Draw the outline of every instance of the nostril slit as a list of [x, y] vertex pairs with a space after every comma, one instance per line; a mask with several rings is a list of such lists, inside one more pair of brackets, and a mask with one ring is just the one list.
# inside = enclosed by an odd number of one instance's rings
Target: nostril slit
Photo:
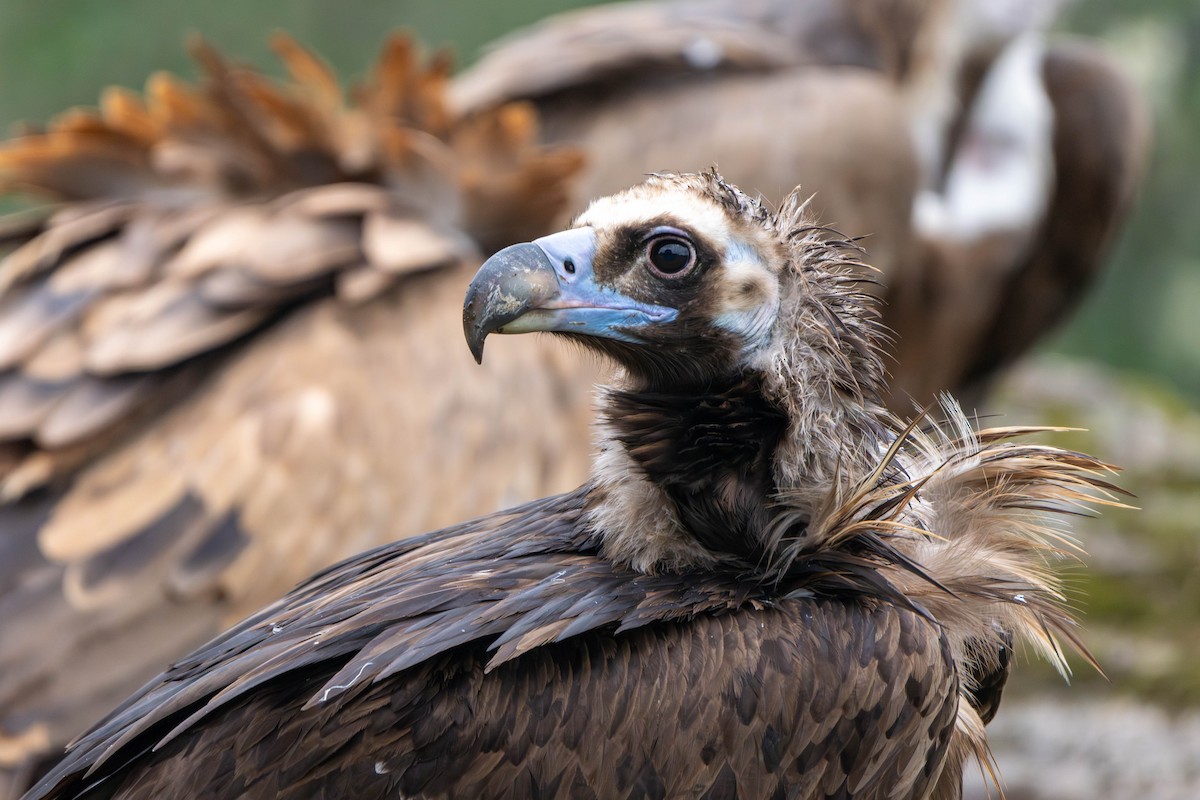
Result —
[[564, 270], [569, 274], [573, 274], [577, 271], [574, 263], [572, 259], [566, 258], [563, 262]]

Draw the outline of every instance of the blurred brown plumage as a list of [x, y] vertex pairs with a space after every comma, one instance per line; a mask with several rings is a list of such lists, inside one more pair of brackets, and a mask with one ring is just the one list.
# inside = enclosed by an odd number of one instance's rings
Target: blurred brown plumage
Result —
[[[576, 485], [586, 467], [593, 367], [567, 358], [553, 342], [502, 352], [481, 372], [461, 342], [460, 300], [482, 253], [549, 228], [562, 206], [580, 155], [539, 146], [533, 110], [517, 103], [470, 122], [453, 118], [443, 101], [449, 63], [438, 56], [422, 67], [410, 40], [393, 38], [364, 84], [348, 99], [324, 64], [282, 36], [274, 43], [291, 76], [284, 84], [228, 64], [200, 41], [194, 47], [205, 74], [199, 87], [162, 74], [151, 79], [144, 97], [117, 88], [104, 94], [99, 112], [75, 111], [0, 148], [2, 186], [45, 194], [51, 204], [5, 221], [8, 254], [0, 267], [0, 586], [0, 769], [18, 770], [61, 746], [164, 665], [323, 566], [369, 547]], [[523, 406], [502, 401], [519, 384]]]

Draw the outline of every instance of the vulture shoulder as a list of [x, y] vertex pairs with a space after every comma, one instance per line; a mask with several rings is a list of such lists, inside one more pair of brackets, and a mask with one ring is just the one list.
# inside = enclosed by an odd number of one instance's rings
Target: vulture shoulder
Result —
[[[505, 355], [483, 376], [457, 344], [461, 293], [485, 249], [538, 233], [559, 213], [580, 156], [539, 146], [533, 110], [511, 105], [465, 122], [448, 112], [443, 95], [449, 67], [443, 58], [423, 64], [411, 42], [397, 36], [360, 86], [348, 93], [316, 57], [284, 37], [275, 42], [291, 77], [278, 82], [227, 62], [200, 42], [194, 47], [205, 77], [195, 85], [167, 76], [152, 77], [144, 95], [117, 89], [106, 92], [97, 111], [70, 111], [48, 126], [0, 144], [0, 181], [5, 189], [39, 193], [49, 204], [6, 220], [0, 276], [0, 616], [0, 771], [55, 749], [163, 666], [323, 566], [366, 548], [575, 485], [587, 468], [587, 396], [595, 370], [562, 357], [553, 344]], [[510, 381], [530, 387], [543, 427], [532, 431], [519, 411], [495, 407]], [[509, 469], [504, 452], [519, 443], [535, 455], [524, 470]], [[464, 491], [459, 476], [477, 468], [495, 476]]]
[[1047, 48], [1042, 73], [1045, 89], [1054, 111], [1052, 146], [1055, 176], [1047, 210], [1036, 233], [1029, 257], [1013, 272], [984, 333], [968, 379], [981, 382], [1031, 347], [1044, 331], [1055, 328], [1081, 301], [1087, 288], [1096, 280], [1136, 199], [1151, 149], [1151, 122], [1147, 103], [1114, 59], [1092, 43], [1081, 39], [1065, 39], [1052, 42]]

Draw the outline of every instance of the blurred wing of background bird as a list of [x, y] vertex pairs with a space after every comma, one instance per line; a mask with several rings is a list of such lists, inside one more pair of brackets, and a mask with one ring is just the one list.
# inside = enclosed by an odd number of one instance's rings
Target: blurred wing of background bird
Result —
[[[348, 96], [322, 61], [282, 36], [274, 44], [290, 75], [282, 83], [228, 63], [200, 41], [194, 47], [205, 77], [197, 87], [163, 74], [151, 79], [144, 96], [115, 88], [104, 95], [98, 111], [76, 111], [0, 146], [2, 188], [41, 194], [49, 203], [0, 222], [7, 253], [0, 265], [0, 714], [0, 769], [12, 770], [58, 748], [170, 661], [325, 565], [370, 547], [577, 485], [587, 468], [592, 368], [561, 356], [549, 339], [537, 348], [497, 348], [483, 369], [475, 365], [461, 339], [461, 296], [484, 251], [537, 235], [555, 222], [581, 158], [577, 152], [542, 148], [531, 107], [511, 104], [465, 122], [450, 113], [443, 97], [450, 65], [436, 55], [423, 67], [410, 40], [392, 38], [371, 75]], [[518, 382], [522, 404], [503, 404]]]
[[[1113, 60], [1084, 40], [1060, 38], [1037, 50], [1018, 40], [1000, 54], [982, 53], [964, 63], [962, 89], [968, 111], [957, 130], [941, 199], [943, 207], [958, 211], [926, 225], [918, 214], [918, 258], [925, 266], [921, 281], [895, 288], [889, 299], [899, 336], [898, 360], [903, 365], [919, 364], [925, 352], [940, 353], [936, 362], [927, 359], [918, 386], [955, 386], [977, 401], [993, 377], [1055, 329], [1081, 301], [1100, 272], [1137, 195], [1150, 147], [1150, 127], [1145, 103]], [[1030, 126], [1038, 127], [1037, 112], [1018, 116], [1020, 84], [1034, 81], [1048, 112], [1041, 141], [1029, 140]], [[1024, 198], [1028, 217], [998, 208], [987, 226], [974, 225], [964, 217], [986, 215], [996, 205], [983, 198]], [[1037, 196], [1012, 183], [1023, 174], [1041, 181]], [[955, 184], [975, 183], [980, 197], [954, 198]], [[1037, 58], [1021, 65], [1027, 54]]]
[[[1083, 41], [1029, 45], [1052, 19], [1055, 2], [969, 0], [711, 0], [617, 4], [565, 14], [503, 39], [475, 67], [456, 79], [451, 95], [461, 112], [478, 112], [517, 98], [535, 101], [547, 141], [579, 144], [589, 157], [574, 207], [660, 169], [691, 171], [716, 164], [729, 179], [776, 202], [798, 183], [813, 193], [817, 218], [863, 240], [885, 301], [885, 321], [897, 337], [891, 405], [904, 414], [946, 389], [964, 395], [969, 407], [980, 401], [990, 378], [1052, 330], [1076, 303], [1099, 270], [1136, 193], [1148, 150], [1147, 110], [1111, 60]], [[1014, 180], [1026, 180], [1025, 215], [983, 201], [1008, 193]], [[996, 165], [982, 162], [1006, 151], [1014, 151]], [[954, 184], [969, 183], [975, 191], [954, 191]]]

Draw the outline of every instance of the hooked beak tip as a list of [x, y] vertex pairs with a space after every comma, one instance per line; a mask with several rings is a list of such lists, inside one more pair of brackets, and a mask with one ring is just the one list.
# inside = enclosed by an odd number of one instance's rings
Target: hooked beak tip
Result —
[[507, 324], [536, 308], [558, 293], [558, 285], [554, 269], [544, 251], [534, 243], [523, 243], [506, 248], [491, 257], [483, 264], [468, 288], [463, 307], [463, 327], [468, 346], [477, 363], [482, 363], [484, 343], [489, 334], [500, 330]]
[[483, 358], [484, 342], [486, 335], [477, 339], [473, 338], [468, 335], [468, 346], [473, 357], [477, 364], [481, 366]]

